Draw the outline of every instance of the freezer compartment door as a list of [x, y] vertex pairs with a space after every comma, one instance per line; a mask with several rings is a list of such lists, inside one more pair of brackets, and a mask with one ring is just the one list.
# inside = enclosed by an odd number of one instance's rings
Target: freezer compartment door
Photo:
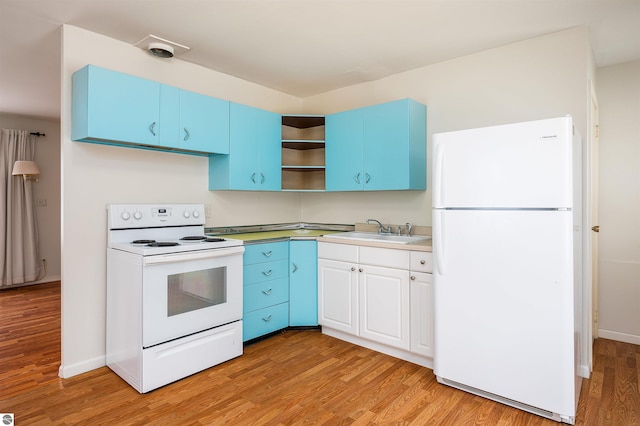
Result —
[[434, 371], [437, 376], [552, 412], [570, 416], [575, 415], [574, 300], [572, 253], [572, 213], [567, 211], [436, 211], [434, 215], [434, 278], [435, 344]]
[[434, 135], [433, 175], [434, 185], [434, 208], [481, 207], [530, 208], [572, 208], [572, 154], [573, 128], [570, 116], [562, 118], [444, 133]]

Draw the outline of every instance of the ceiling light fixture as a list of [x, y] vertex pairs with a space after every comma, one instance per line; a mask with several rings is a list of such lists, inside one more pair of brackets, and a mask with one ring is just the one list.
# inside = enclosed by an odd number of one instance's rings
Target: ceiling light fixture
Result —
[[134, 45], [148, 51], [151, 55], [162, 58], [170, 58], [175, 55], [179, 55], [188, 51], [191, 48], [153, 35], [149, 35], [136, 43]]
[[149, 52], [153, 55], [162, 58], [170, 58], [174, 56], [174, 49], [169, 45], [162, 43], [149, 43], [148, 48]]

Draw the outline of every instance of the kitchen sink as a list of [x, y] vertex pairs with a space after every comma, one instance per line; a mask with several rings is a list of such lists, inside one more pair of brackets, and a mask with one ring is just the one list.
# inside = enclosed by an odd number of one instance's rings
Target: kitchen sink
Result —
[[364, 232], [355, 231], [351, 232], [346, 232], [324, 235], [325, 238], [347, 239], [350, 240], [374, 242], [379, 242], [399, 244], [407, 244], [414, 243], [431, 239], [431, 236], [413, 236], [386, 234], [380, 234], [372, 232]]

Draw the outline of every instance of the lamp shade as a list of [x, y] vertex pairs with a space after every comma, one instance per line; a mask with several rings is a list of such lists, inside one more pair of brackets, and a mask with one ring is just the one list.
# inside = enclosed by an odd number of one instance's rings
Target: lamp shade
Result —
[[25, 175], [30, 176], [39, 175], [40, 173], [39, 169], [37, 165], [34, 161], [16, 161], [13, 168], [12, 175]]

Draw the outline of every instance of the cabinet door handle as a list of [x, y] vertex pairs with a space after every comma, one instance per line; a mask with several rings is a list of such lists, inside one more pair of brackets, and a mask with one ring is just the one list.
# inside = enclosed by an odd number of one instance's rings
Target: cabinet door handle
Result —
[[351, 267], [351, 271], [355, 271], [357, 269], [355, 267]]
[[360, 177], [361, 173], [359, 172], [354, 176], [354, 181], [355, 179], [356, 183], [360, 184], [361, 183], [360, 181]]
[[267, 295], [267, 296], [271, 294], [272, 293], [272, 289], [271, 288], [267, 290], [265, 291], [266, 290], [262, 290], [263, 294]]
[[272, 272], [272, 270], [267, 270], [269, 271], [262, 271], [262, 274], [265, 276], [270, 276]]
[[185, 133], [184, 139], [182, 140], [186, 141], [190, 138], [190, 134], [188, 130], [185, 128], [183, 128]]
[[266, 322], [270, 322], [272, 318], [272, 315], [271, 314], [269, 315], [265, 318], [266, 317], [262, 317], [262, 320]]
[[272, 255], [272, 251], [270, 251], [266, 252], [262, 251], [262, 254], [267, 257], [270, 257]]
[[263, 184], [265, 181], [265, 177], [263, 173], [262, 172], [260, 173], [261, 177], [261, 182], [259, 183]]
[[255, 183], [255, 177], [256, 173], [255, 172], [251, 175], [251, 179], [252, 183], [256, 184]]
[[420, 260], [420, 264], [423, 265], [427, 262], [424, 260]]
[[365, 183], [368, 184], [370, 180], [370, 175], [367, 173], [365, 173]]
[[156, 136], [155, 129], [156, 123], [154, 120], [154, 123], [153, 121], [149, 127], [149, 130], [153, 136]]
[[359, 272], [363, 272], [363, 268], [359, 268]]
[[412, 275], [411, 277], [410, 275], [410, 280], [415, 280], [416, 278], [416, 277]]
[[296, 263], [294, 262], [292, 262], [293, 267], [293, 271], [291, 272], [295, 273], [298, 269], [298, 267]]

